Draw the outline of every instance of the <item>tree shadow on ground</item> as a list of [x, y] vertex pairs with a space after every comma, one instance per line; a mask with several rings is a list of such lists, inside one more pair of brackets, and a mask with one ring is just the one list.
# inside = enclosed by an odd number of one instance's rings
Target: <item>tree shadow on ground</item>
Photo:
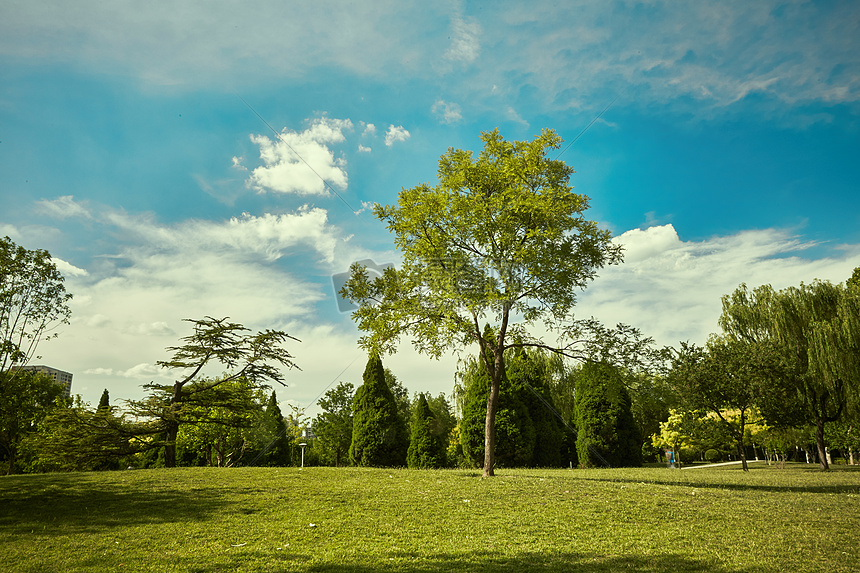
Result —
[[45, 534], [94, 533], [110, 528], [155, 523], [201, 521], [223, 506], [224, 500], [218, 491], [201, 489], [190, 495], [188, 490], [149, 486], [145, 483], [120, 484], [112, 483], [99, 485], [98, 489], [93, 488], [91, 483], [81, 483], [81, 474], [51, 474], [38, 480], [26, 479], [33, 476], [7, 477], [0, 482], [0, 527], [8, 533], [40, 531]]
[[280, 573], [290, 571], [302, 571], [310, 573], [374, 573], [381, 572], [400, 573], [499, 572], [504, 573], [565, 572], [613, 573], [619, 571], [633, 571], [643, 573], [687, 573], [707, 571], [717, 573], [742, 573], [755, 571], [754, 569], [728, 568], [718, 562], [693, 559], [684, 556], [667, 554], [651, 556], [636, 555], [618, 556], [605, 556], [571, 553], [527, 553], [514, 556], [502, 556], [488, 552], [478, 552], [458, 554], [439, 554], [426, 556], [392, 553], [388, 562], [362, 563], [312, 563], [310, 557], [284, 554], [274, 558], [259, 551], [235, 552], [230, 559], [221, 559], [217, 562], [198, 567], [190, 566], [187, 570], [194, 573], [211, 573], [225, 571], [264, 571], [272, 573]]
[[656, 485], [673, 487], [686, 487], [702, 489], [716, 489], [738, 491], [752, 491], [786, 493], [846, 494], [860, 494], [860, 481], [853, 484], [811, 485], [778, 485], [757, 483], [720, 482], [714, 481], [700, 480], [681, 481], [673, 480], [622, 478], [603, 478], [582, 476], [577, 478], [586, 481], [591, 481], [607, 483], [623, 483]]

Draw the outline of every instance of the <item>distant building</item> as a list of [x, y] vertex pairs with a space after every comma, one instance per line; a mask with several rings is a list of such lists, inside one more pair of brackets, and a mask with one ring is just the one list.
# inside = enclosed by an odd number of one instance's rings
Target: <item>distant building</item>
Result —
[[70, 397], [73, 374], [43, 365], [28, 365], [17, 369], [28, 371], [32, 371], [44, 374], [52, 378], [56, 382], [62, 384], [64, 388], [63, 392], [66, 397]]

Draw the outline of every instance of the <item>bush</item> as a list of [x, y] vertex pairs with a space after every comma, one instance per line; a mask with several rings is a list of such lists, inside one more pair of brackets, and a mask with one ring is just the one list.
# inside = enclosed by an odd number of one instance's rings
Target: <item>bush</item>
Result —
[[704, 456], [706, 461], [710, 463], [716, 463], [722, 461], [723, 457], [722, 453], [715, 449], [710, 449], [705, 452]]

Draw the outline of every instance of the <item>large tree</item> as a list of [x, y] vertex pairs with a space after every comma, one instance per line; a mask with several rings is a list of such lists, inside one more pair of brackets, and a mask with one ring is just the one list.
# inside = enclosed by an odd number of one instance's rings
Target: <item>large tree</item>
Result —
[[815, 426], [819, 461], [823, 470], [828, 468], [824, 431], [826, 422], [838, 421], [850, 404], [856, 402], [860, 391], [860, 289], [851, 282], [845, 285], [819, 281], [777, 291], [767, 284], [750, 291], [744, 284], [730, 295], [723, 297], [723, 311], [719, 322], [726, 333], [737, 340], [752, 342], [769, 341], [777, 346], [790, 372], [784, 377], [788, 391], [783, 392], [778, 400], [771, 400], [777, 405], [782, 422], [805, 423]]
[[744, 446], [745, 429], [755, 405], [768, 406], [768, 398], [786, 376], [782, 361], [775, 346], [767, 341], [741, 341], [728, 338], [712, 337], [705, 348], [690, 344], [683, 344], [676, 356], [670, 378], [690, 409], [711, 412], [717, 416], [733, 439], [744, 471], [748, 471], [746, 452]]
[[[236, 393], [231, 391], [228, 384], [221, 388], [226, 383], [244, 379], [251, 388], [268, 388], [268, 382], [284, 383], [280, 368], [297, 368], [292, 355], [281, 345], [288, 340], [299, 340], [281, 331], [266, 330], [253, 334], [241, 324], [229, 322], [227, 318], [218, 319], [207, 317], [197, 320], [187, 319], [193, 326], [193, 333], [182, 339], [183, 345], [167, 348], [173, 354], [171, 359], [156, 363], [161, 367], [180, 372], [181, 376], [172, 384], [148, 384], [143, 387], [151, 392], [144, 400], [127, 402], [132, 414], [157, 421], [155, 426], [163, 435], [165, 466], [174, 467], [176, 463], [176, 439], [180, 425], [200, 421], [200, 406], [228, 409], [237, 413], [248, 408], [244, 400], [236, 401]], [[216, 378], [206, 378], [205, 369], [216, 365], [226, 369], [226, 373]]]
[[29, 250], [16, 245], [8, 236], [0, 239], [0, 372], [6, 371], [12, 366], [24, 366], [31, 359], [41, 341], [56, 335], [53, 331], [57, 326], [68, 323], [70, 310], [67, 304], [72, 296], [65, 291], [64, 280], [47, 250]]
[[[584, 217], [589, 198], [572, 192], [569, 179], [574, 170], [549, 156], [563, 141], [551, 130], [545, 130], [531, 141], [505, 141], [497, 130], [482, 133], [483, 149], [475, 159], [471, 151], [451, 149], [440, 158], [437, 185], [422, 184], [400, 191], [398, 205], [375, 205], [374, 212], [395, 236], [395, 244], [404, 256], [401, 269], [387, 268], [382, 276], [371, 281], [365, 268], [354, 264], [342, 294], [360, 305], [353, 315], [364, 335], [359, 344], [375, 352], [393, 352], [401, 335], [409, 335], [418, 351], [437, 357], [450, 349], [474, 343], [491, 381], [485, 415], [484, 476], [492, 476], [495, 463], [496, 417], [506, 349], [517, 346], [544, 344], [530, 335], [533, 326], [572, 331], [571, 311], [576, 301], [576, 291], [585, 287], [603, 265], [621, 262], [621, 246], [612, 243], [610, 233]], [[571, 352], [582, 331], [594, 323], [574, 323], [579, 327], [559, 349]], [[495, 336], [482, 336], [487, 325], [493, 325]]]

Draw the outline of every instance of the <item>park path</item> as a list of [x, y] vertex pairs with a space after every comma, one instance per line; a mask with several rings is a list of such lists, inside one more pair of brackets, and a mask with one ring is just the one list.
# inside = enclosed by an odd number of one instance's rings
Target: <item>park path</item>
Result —
[[[742, 464], [742, 461], [730, 461], [732, 462], [727, 462], [708, 464], [704, 465], [690, 466], [685, 466], [680, 469], [684, 470], [693, 469], [709, 468], [723, 466], [734, 465], [738, 465]], [[766, 460], [747, 460], [747, 464], [762, 462]]]

